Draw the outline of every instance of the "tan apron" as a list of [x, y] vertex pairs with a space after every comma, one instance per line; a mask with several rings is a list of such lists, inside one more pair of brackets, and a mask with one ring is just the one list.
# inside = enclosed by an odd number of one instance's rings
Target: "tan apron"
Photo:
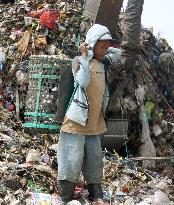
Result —
[[103, 115], [103, 111], [102, 107], [103, 103], [103, 97], [105, 89], [105, 74], [100, 62], [94, 59], [92, 59], [89, 66], [90, 70], [90, 82], [86, 90], [88, 98], [89, 107], [88, 122], [86, 126], [82, 126], [66, 118], [65, 119], [62, 126], [61, 131], [74, 134], [91, 135], [97, 135], [106, 132], [106, 127]]

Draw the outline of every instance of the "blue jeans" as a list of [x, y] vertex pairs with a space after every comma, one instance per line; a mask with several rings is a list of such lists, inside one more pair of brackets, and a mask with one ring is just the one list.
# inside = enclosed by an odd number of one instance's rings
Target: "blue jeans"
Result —
[[58, 146], [57, 154], [58, 164], [58, 180], [66, 180], [74, 183], [78, 182], [81, 171], [82, 171], [84, 178], [88, 185], [89, 184], [96, 184], [101, 183], [103, 175], [103, 163], [102, 152], [100, 136], [86, 136], [61, 132], [60, 135]]

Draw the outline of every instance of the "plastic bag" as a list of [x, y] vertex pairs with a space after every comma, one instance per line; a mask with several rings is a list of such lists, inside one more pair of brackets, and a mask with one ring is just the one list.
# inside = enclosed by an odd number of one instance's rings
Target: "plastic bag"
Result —
[[56, 21], [57, 19], [58, 21], [59, 14], [58, 16], [58, 12], [52, 11], [47, 11], [45, 12], [40, 16], [40, 20], [42, 24], [48, 28], [53, 30], [56, 29], [57, 26]]
[[152, 202], [153, 205], [170, 205], [171, 203], [167, 195], [163, 192], [159, 190], [160, 191], [156, 191], [153, 199]]
[[61, 203], [61, 199], [58, 197], [53, 195], [41, 193], [32, 193], [32, 197], [33, 203], [35, 205], [60, 205]]

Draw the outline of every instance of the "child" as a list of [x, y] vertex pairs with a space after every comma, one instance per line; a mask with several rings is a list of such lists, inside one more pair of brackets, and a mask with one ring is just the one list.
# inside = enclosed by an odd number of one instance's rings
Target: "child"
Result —
[[[77, 83], [84, 89], [87, 96], [88, 106], [88, 113], [85, 126], [71, 120], [66, 116], [62, 126], [58, 146], [58, 150], [57, 154], [58, 158], [58, 183], [61, 191], [60, 196], [65, 203], [72, 200], [75, 186], [78, 181], [81, 171], [87, 184], [90, 200], [99, 204], [105, 204], [102, 200], [103, 196], [101, 184], [103, 175], [103, 164], [101, 143], [100, 139], [100, 135], [106, 132], [106, 127], [104, 119], [104, 113], [106, 109], [109, 97], [106, 81], [104, 65], [101, 62], [104, 56], [106, 56], [106, 60], [111, 63], [113, 59], [115, 62], [121, 54], [120, 50], [116, 48], [110, 48], [110, 43], [112, 38], [107, 27], [97, 24], [96, 24], [91, 27], [87, 33], [85, 42], [81, 46], [81, 55], [79, 58], [75, 58], [73, 65], [73, 73], [76, 84]], [[78, 113], [74, 110], [74, 112], [78, 118]]]

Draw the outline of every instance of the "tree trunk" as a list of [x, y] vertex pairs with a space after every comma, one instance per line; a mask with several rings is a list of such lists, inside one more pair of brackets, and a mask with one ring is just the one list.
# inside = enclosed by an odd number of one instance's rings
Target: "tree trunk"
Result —
[[101, 0], [100, 6], [98, 12], [96, 19], [96, 23], [98, 23], [107, 26], [113, 37], [114, 36], [116, 35], [118, 31], [117, 30], [117, 26], [121, 9], [122, 8], [123, 0]]
[[90, 17], [93, 23], [96, 23], [101, 24], [108, 27], [108, 28], [114, 37], [117, 32], [117, 26], [120, 12], [122, 7], [123, 1], [124, 0], [109, 0], [109, 2], [108, 4], [108, 0], [87, 0], [85, 1], [84, 10], [84, 15], [86, 15]]
[[141, 23], [141, 17], [143, 9], [144, 1], [145, 0], [129, 0], [128, 3], [125, 13], [124, 25], [123, 38], [122, 46], [125, 48], [139, 50], [140, 45], [140, 41]]

